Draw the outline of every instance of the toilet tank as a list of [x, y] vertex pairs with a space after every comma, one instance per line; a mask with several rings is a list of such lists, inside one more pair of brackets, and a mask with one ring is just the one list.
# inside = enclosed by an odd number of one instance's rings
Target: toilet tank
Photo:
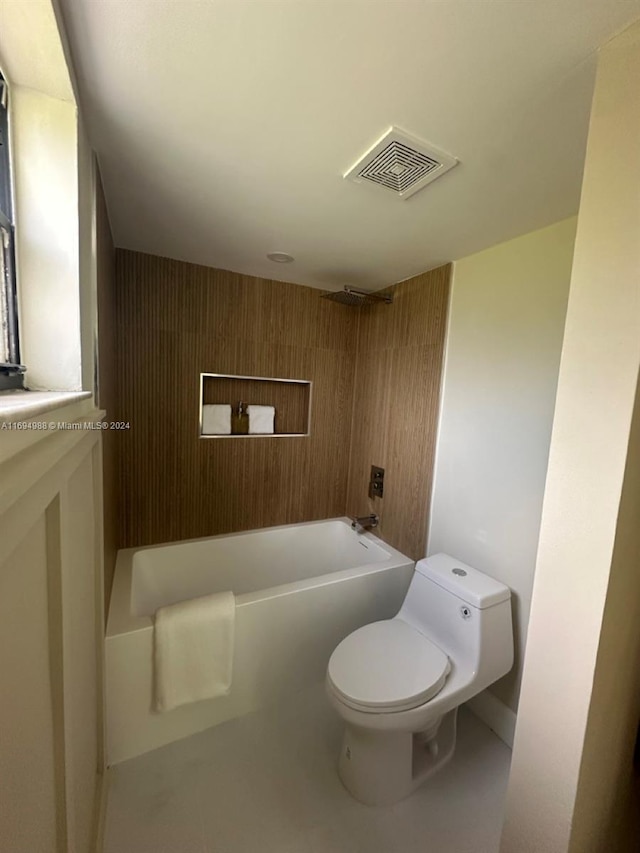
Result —
[[507, 673], [513, 664], [513, 635], [511, 614], [510, 589], [492, 577], [446, 554], [441, 553], [423, 559], [418, 562], [408, 591], [398, 616], [429, 638], [447, 654], [455, 665], [467, 667], [480, 679], [488, 684]]
[[416, 563], [415, 571], [460, 599], [478, 609], [485, 609], [494, 605], [510, 599], [510, 589], [500, 582], [480, 571], [444, 553], [440, 553], [420, 560]]

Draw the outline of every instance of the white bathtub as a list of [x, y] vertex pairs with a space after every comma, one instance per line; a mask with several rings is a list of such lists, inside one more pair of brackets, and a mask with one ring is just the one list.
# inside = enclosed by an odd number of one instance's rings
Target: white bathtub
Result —
[[[356, 628], [368, 622], [393, 616], [401, 605], [413, 572], [414, 562], [369, 533], [356, 534], [348, 519], [334, 519], [122, 551], [118, 555], [107, 628], [106, 647], [107, 754], [111, 765], [255, 709], [324, 679], [328, 658], [339, 641]], [[228, 696], [184, 706], [162, 715], [151, 711], [152, 685], [153, 614], [159, 606], [230, 588], [236, 595], [236, 634], [232, 690]]]

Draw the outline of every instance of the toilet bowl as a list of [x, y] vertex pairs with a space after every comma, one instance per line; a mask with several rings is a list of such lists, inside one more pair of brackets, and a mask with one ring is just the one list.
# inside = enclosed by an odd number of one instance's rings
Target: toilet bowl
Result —
[[404, 798], [449, 760], [455, 749], [457, 707], [509, 671], [513, 663], [513, 639], [509, 588], [479, 571], [447, 555], [438, 554], [419, 561], [401, 609], [395, 618], [366, 625], [346, 637], [333, 652], [327, 669], [326, 684], [329, 699], [346, 724], [338, 766], [339, 775], [348, 791], [358, 800], [369, 805], [390, 804]]

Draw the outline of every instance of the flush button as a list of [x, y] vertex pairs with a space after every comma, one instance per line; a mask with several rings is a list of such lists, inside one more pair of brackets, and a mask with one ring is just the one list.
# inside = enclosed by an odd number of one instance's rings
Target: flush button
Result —
[[472, 614], [471, 609], [467, 606], [463, 606], [461, 607], [460, 608], [460, 612], [463, 619], [466, 620], [470, 619]]
[[454, 568], [453, 570], [452, 568], [452, 573], [458, 576], [462, 577], [467, 576], [467, 572], [464, 570], [460, 568]]

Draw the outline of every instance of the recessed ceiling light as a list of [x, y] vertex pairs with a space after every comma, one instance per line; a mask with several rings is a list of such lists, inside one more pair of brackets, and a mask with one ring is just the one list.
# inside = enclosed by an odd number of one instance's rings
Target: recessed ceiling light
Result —
[[272, 261], [276, 263], [290, 263], [294, 261], [294, 257], [288, 253], [282, 252], [272, 252], [267, 254], [267, 258]]

